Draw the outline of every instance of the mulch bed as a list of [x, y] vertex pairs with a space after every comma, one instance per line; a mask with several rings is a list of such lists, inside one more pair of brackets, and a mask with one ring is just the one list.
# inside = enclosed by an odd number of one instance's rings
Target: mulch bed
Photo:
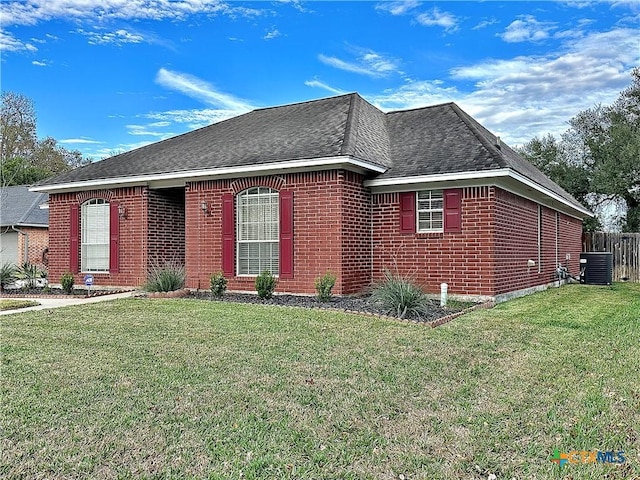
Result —
[[373, 302], [366, 296], [356, 296], [334, 297], [329, 302], [322, 302], [313, 296], [287, 295], [274, 295], [271, 299], [264, 300], [253, 294], [232, 293], [227, 292], [221, 300], [213, 299], [210, 292], [205, 291], [191, 292], [191, 296], [205, 300], [233, 302], [255, 304], [325, 309], [373, 316], [384, 317], [427, 325], [434, 327], [444, 324], [465, 313], [480, 308], [490, 308], [493, 304], [475, 304], [467, 308], [441, 307], [437, 301], [430, 301], [426, 314], [409, 318], [399, 319], [391, 315], [379, 305]]

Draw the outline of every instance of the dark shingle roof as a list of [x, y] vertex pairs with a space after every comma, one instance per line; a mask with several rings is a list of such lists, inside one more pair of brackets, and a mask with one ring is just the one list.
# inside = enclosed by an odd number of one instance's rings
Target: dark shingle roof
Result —
[[40, 205], [47, 202], [48, 198], [48, 194], [29, 191], [29, 186], [10, 186], [0, 188], [0, 226], [4, 227], [13, 225], [17, 226], [26, 225], [48, 226], [48, 209], [40, 209]]
[[384, 113], [353, 92], [345, 95], [283, 106], [261, 109], [94, 163], [45, 181], [41, 185], [55, 185], [93, 180], [125, 178], [139, 176], [253, 165], [337, 156], [350, 156], [388, 169], [377, 178], [398, 178], [436, 174], [493, 170], [509, 168], [559, 195], [571, 204], [583, 208], [575, 199], [506, 145], [496, 148], [496, 137], [453, 103], [403, 111]]

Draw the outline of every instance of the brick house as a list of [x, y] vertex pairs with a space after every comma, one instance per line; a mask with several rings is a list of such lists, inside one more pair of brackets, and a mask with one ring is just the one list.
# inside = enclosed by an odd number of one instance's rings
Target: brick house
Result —
[[145, 280], [148, 265], [170, 259], [185, 263], [188, 288], [208, 289], [210, 273], [223, 270], [230, 290], [254, 291], [254, 277], [265, 269], [279, 276], [278, 292], [314, 294], [314, 279], [330, 270], [338, 275], [335, 294], [359, 293], [382, 276], [385, 269], [411, 276], [429, 292], [438, 292], [441, 281], [448, 283], [451, 295], [501, 299], [555, 282], [558, 263], [577, 273], [581, 242], [582, 218], [590, 214], [583, 206], [453, 103], [385, 114], [355, 93], [302, 103], [261, 109], [85, 166], [44, 182], [33, 189], [50, 193], [50, 280], [54, 281], [67, 271], [75, 272], [80, 283], [85, 272], [93, 272], [96, 284], [104, 286], [140, 286]]
[[0, 265], [9, 264], [20, 265], [26, 262], [43, 268], [47, 266], [48, 246], [48, 210], [40, 207], [47, 204], [48, 194], [31, 192], [28, 186], [8, 186], [0, 188]]

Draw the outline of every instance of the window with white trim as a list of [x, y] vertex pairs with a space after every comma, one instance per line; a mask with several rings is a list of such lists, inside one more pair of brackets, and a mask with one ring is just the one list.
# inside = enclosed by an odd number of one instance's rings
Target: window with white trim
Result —
[[92, 199], [82, 204], [81, 217], [81, 268], [83, 272], [105, 272], [109, 270], [109, 257], [110, 213], [109, 202], [104, 199]]
[[426, 190], [417, 192], [416, 198], [417, 204], [417, 232], [442, 232], [444, 227], [443, 216], [443, 190]]
[[236, 200], [237, 220], [237, 271], [239, 275], [258, 275], [266, 270], [275, 275], [279, 275], [279, 196], [278, 191], [265, 187], [254, 187], [239, 193]]

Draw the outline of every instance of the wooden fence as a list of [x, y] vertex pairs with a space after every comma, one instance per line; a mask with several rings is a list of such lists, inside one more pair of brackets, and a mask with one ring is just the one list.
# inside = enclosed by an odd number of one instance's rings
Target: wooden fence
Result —
[[583, 234], [583, 252], [609, 252], [613, 253], [613, 281], [623, 281], [640, 282], [640, 233], [615, 233], [587, 232]]

